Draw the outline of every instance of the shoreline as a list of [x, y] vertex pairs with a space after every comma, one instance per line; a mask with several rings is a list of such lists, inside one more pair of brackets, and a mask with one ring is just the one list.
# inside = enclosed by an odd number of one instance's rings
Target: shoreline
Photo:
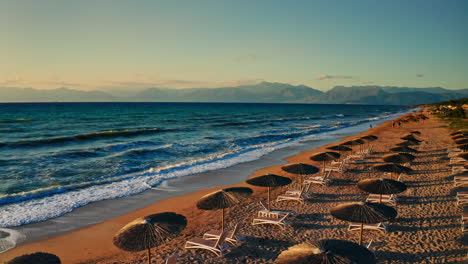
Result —
[[[125, 224], [138, 217], [158, 212], [171, 211], [184, 214], [189, 219], [200, 212], [192, 209], [195, 201], [203, 195], [217, 189], [229, 186], [247, 186], [244, 182], [249, 176], [278, 171], [283, 164], [299, 162], [303, 156], [322, 150], [331, 145], [364, 135], [378, 132], [390, 126], [390, 121], [398, 119], [410, 113], [393, 116], [384, 120], [372, 121], [328, 133], [336, 136], [317, 140], [301, 142], [301, 145], [277, 150], [265, 155], [257, 160], [243, 163], [227, 168], [169, 180], [156, 188], [158, 192], [149, 190], [137, 195], [92, 203], [74, 210], [66, 215], [38, 223], [12, 228], [27, 233], [39, 229], [44, 233], [40, 235], [30, 235], [27, 242], [0, 255], [0, 260], [7, 260], [14, 256], [39, 251], [54, 253], [60, 256], [65, 263], [76, 263], [110, 257], [123, 252], [112, 245], [111, 240], [113, 234]], [[69, 243], [76, 240], [93, 242], [84, 247], [71, 249]], [[200, 176], [205, 180], [209, 179], [209, 184], [204, 186], [194, 183]], [[261, 188], [248, 186], [256, 191], [254, 196], [261, 196], [265, 191]], [[107, 219], [95, 222], [89, 220], [96, 216], [101, 217], [104, 213]], [[149, 204], [138, 208], [134, 209], [134, 204], [143, 201]], [[125, 209], [123, 214], [112, 212], [117, 208], [122, 209], [122, 203]], [[374, 124], [379, 123], [375, 128], [367, 129], [370, 123]], [[65, 248], [72, 252], [65, 252], [63, 245], [69, 245]], [[77, 222], [81, 223], [81, 226], [76, 227]], [[56, 231], [59, 224], [61, 226], [60, 230]], [[83, 254], [84, 249], [88, 254]], [[224, 177], [219, 177], [220, 173]], [[225, 179], [229, 178], [230, 182]]]

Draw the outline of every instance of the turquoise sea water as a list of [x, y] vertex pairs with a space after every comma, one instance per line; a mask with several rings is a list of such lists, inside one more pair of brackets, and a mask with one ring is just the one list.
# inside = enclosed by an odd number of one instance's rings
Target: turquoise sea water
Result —
[[44, 220], [58, 216], [91, 202], [120, 197], [142, 192], [168, 179], [227, 167], [243, 162], [254, 160], [277, 149], [293, 145], [299, 142], [323, 136], [328, 132], [366, 122], [373, 122], [410, 109], [406, 107], [393, 106], [278, 104], [174, 103], [19, 103], [15, 104], [0, 104], [0, 226], [15, 226]]

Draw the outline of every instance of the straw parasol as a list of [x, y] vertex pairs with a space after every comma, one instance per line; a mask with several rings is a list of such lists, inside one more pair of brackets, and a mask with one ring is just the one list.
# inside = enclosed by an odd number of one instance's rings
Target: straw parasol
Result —
[[9, 261], [5, 263], [7, 264], [61, 264], [61, 261], [59, 257], [53, 254], [41, 252], [35, 252], [37, 253], [28, 254], [16, 257]]
[[160, 213], [138, 218], [129, 223], [119, 230], [113, 239], [113, 244], [119, 248], [128, 251], [138, 251], [147, 250], [148, 254], [148, 263], [151, 263], [151, 254], [150, 249], [160, 245], [176, 237], [185, 227], [187, 223], [185, 216], [170, 212], [163, 212], [165, 213]]
[[410, 134], [421, 135], [421, 132], [419, 131], [411, 131]]
[[360, 144], [361, 145], [365, 143], [365, 141], [361, 139], [356, 139], [354, 140], [348, 141], [341, 144], [341, 145], [350, 146], [352, 147], [357, 146], [359, 145], [360, 147], [361, 148]]
[[421, 142], [421, 141], [415, 138], [413, 134], [408, 134], [403, 137], [401, 137], [401, 139], [406, 140], [410, 140], [414, 141]]
[[376, 194], [380, 194], [380, 198], [379, 202], [382, 203], [382, 194], [396, 194], [406, 191], [407, 187], [403, 182], [397, 181], [391, 179], [379, 178], [374, 178], [370, 179], [360, 180], [357, 184], [360, 189], [370, 193]]
[[368, 149], [370, 144], [370, 143], [378, 139], [378, 137], [374, 135], [367, 135], [362, 137], [359, 139], [366, 141], [368, 146]]
[[412, 169], [408, 167], [403, 166], [398, 164], [388, 163], [385, 164], [375, 165], [370, 168], [374, 171], [385, 172], [389, 172], [393, 174], [408, 173], [412, 171]]
[[270, 189], [271, 187], [275, 187], [284, 186], [289, 184], [292, 182], [290, 178], [285, 177], [273, 174], [267, 174], [265, 175], [259, 176], [248, 179], [246, 182], [251, 185], [263, 187], [267, 187], [268, 189], [268, 211], [270, 211]]
[[468, 160], [468, 152], [464, 152], [462, 153], [457, 155], [457, 156], [462, 158], [466, 160]]
[[402, 142], [395, 144], [398, 146], [414, 146], [419, 145], [419, 141], [410, 140], [406, 140]]
[[383, 204], [378, 203], [362, 202], [354, 202], [352, 203], [347, 203], [339, 205], [331, 209], [331, 213], [335, 218], [346, 221], [358, 223], [361, 223], [360, 235], [359, 240], [359, 244], [362, 245], [362, 240], [363, 224], [386, 222], [393, 219], [397, 216], [397, 211], [393, 208]]
[[341, 152], [342, 151], [352, 151], [352, 149], [346, 146], [342, 145], [334, 145], [336, 146], [328, 147], [327, 149]]
[[465, 139], [466, 138], [465, 135], [464, 135], [459, 134], [454, 136], [450, 137], [453, 139], [451, 140]]
[[415, 149], [405, 146], [402, 146], [398, 147], [392, 148], [389, 150], [396, 152], [403, 152], [411, 153], [415, 153], [419, 152]]
[[465, 138], [461, 139], [455, 140], [455, 143], [460, 145], [465, 144], [467, 144], [468, 143], [468, 139]]
[[376, 263], [375, 255], [368, 249], [353, 242], [341, 240], [332, 240], [325, 239], [314, 242], [306, 242], [290, 247], [279, 255], [275, 262], [275, 263], [280, 264], [341, 264], [347, 263], [364, 264], [372, 264]]
[[416, 157], [412, 155], [407, 153], [398, 153], [394, 154], [390, 154], [383, 157], [383, 159], [385, 162], [394, 163], [407, 163], [413, 161], [415, 158]]
[[450, 133], [450, 136], [459, 135], [460, 134], [461, 135], [465, 134], [465, 132], [460, 130], [452, 133]]
[[221, 209], [222, 211], [221, 219], [222, 227], [222, 231], [224, 231], [224, 213], [225, 213], [224, 209], [231, 207], [238, 204], [240, 200], [252, 194], [253, 190], [249, 188], [245, 187], [233, 187], [219, 190], [208, 194], [203, 196], [197, 203], [197, 208], [204, 210], [217, 210]]
[[290, 164], [282, 167], [282, 170], [292, 174], [295, 174], [300, 176], [300, 181], [302, 185], [302, 183], [304, 174], [305, 175], [309, 175], [314, 174], [320, 171], [320, 169], [312, 165], [300, 163], [295, 163], [297, 164]]
[[464, 151], [468, 151], [468, 143], [466, 144], [458, 145], [457, 147], [460, 149]]
[[325, 162], [328, 161], [332, 161], [340, 158], [341, 155], [339, 153], [335, 152], [323, 152], [314, 155], [310, 157], [311, 160], [316, 161], [322, 161], [323, 163], [323, 170], [325, 174], [325, 166], [326, 166]]

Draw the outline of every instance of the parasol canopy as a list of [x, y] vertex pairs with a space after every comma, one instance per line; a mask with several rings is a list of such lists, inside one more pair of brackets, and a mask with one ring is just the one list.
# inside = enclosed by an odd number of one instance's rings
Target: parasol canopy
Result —
[[412, 169], [411, 168], [396, 164], [391, 163], [388, 163], [384, 164], [376, 165], [372, 166], [372, 170], [381, 172], [400, 173], [408, 173], [412, 171]]
[[419, 142], [421, 142], [421, 141], [415, 138], [413, 134], [408, 134], [403, 137], [401, 137], [401, 139], [406, 140], [411, 140]]
[[465, 138], [461, 139], [455, 140], [455, 143], [460, 145], [465, 144], [467, 144], [468, 143], [468, 139]]
[[322, 161], [323, 163], [323, 172], [325, 173], [326, 164], [324, 163], [327, 161], [331, 161], [339, 159], [341, 156], [339, 153], [335, 152], [323, 152], [314, 155], [310, 157], [311, 160], [316, 161]]
[[417, 150], [406, 146], [401, 146], [399, 147], [392, 148], [390, 149], [391, 151], [400, 152], [415, 153], [419, 152]]
[[283, 168], [281, 169], [289, 173], [300, 175], [308, 175], [313, 174], [319, 172], [319, 168], [316, 167], [312, 165], [300, 163], [295, 163], [297, 164], [292, 164], [281, 167]]
[[411, 131], [410, 134], [421, 135], [421, 132], [419, 131]]
[[394, 163], [407, 163], [413, 161], [415, 158], [416, 157], [408, 153], [397, 153], [395, 154], [390, 154], [383, 157], [383, 159], [385, 162]]
[[457, 156], [462, 158], [466, 160], [468, 160], [468, 152], [464, 152], [462, 153], [457, 155]]
[[238, 204], [242, 199], [252, 194], [253, 190], [249, 188], [245, 187], [233, 187], [219, 190], [208, 194], [201, 197], [197, 204], [197, 208], [204, 210], [217, 210], [222, 209], [222, 215], [221, 219], [222, 223], [222, 231], [224, 231], [224, 209], [231, 207]]
[[402, 182], [390, 179], [380, 178], [374, 178], [370, 179], [360, 180], [357, 184], [360, 189], [370, 193], [377, 194], [397, 194], [403, 192], [407, 190], [407, 186]]
[[337, 151], [352, 151], [352, 148], [346, 147], [348, 146], [340, 145], [334, 145], [336, 146], [329, 147], [326, 149]]
[[358, 223], [361, 223], [360, 236], [359, 240], [359, 244], [362, 245], [362, 239], [363, 225], [364, 223], [368, 224], [375, 223], [386, 222], [393, 219], [397, 216], [397, 211], [393, 208], [383, 204], [378, 203], [364, 202], [355, 202], [351, 203], [347, 203], [339, 205], [331, 209], [331, 213], [335, 218], [346, 221]]
[[290, 247], [279, 255], [275, 262], [278, 264], [343, 264], [347, 263], [364, 264], [375, 264], [376, 260], [375, 255], [368, 249], [353, 242], [341, 240], [324, 240], [326, 239], [315, 242], [306, 242]]
[[410, 140], [406, 140], [402, 142], [395, 144], [398, 146], [412, 146], [419, 145], [419, 142], [418, 141]]
[[360, 138], [361, 139], [367, 141], [374, 141], [378, 139], [378, 137], [374, 135], [367, 135]]
[[7, 264], [61, 264], [61, 261], [59, 257], [53, 254], [41, 252], [35, 252], [37, 253], [28, 254], [16, 257], [9, 261], [5, 263]]
[[468, 151], [468, 143], [466, 144], [458, 145], [457, 147], [460, 149], [464, 151]]
[[176, 237], [185, 227], [187, 223], [186, 217], [182, 215], [170, 212], [165, 212], [163, 213], [153, 214], [145, 217], [137, 218], [119, 230], [113, 239], [113, 244], [119, 248], [128, 251], [137, 251], [148, 250], [148, 263], [151, 263], [151, 254], [150, 249], [160, 245]]
[[263, 187], [267, 187], [268, 189], [268, 210], [270, 210], [270, 189], [271, 187], [275, 187], [284, 186], [289, 184], [292, 182], [290, 178], [285, 177], [273, 174], [265, 174], [267, 175], [258, 176], [248, 179], [246, 182], [251, 185]]

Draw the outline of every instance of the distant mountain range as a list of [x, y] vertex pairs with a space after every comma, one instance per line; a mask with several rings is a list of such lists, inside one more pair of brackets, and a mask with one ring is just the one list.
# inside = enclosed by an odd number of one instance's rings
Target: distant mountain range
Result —
[[323, 92], [304, 85], [297, 86], [283, 83], [262, 82], [254, 85], [246, 85], [233, 87], [211, 88], [172, 89], [164, 88], [149, 88], [120, 97], [103, 91], [83, 91], [64, 88], [49, 90], [41, 90], [29, 88], [18, 88], [0, 87], [0, 102], [247, 102], [270, 103], [310, 103], [333, 104], [381, 104], [404, 105], [424, 104], [468, 97], [468, 89], [450, 90], [439, 87], [422, 88], [379, 86], [337, 86], [327, 92]]

